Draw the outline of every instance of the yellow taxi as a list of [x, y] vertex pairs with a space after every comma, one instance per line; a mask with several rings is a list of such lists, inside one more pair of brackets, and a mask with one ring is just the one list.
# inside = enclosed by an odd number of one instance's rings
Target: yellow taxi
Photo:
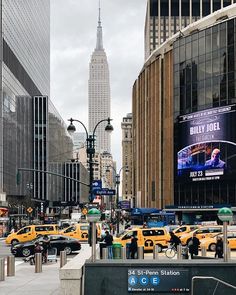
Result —
[[34, 239], [39, 236], [46, 235], [58, 234], [59, 232], [59, 228], [57, 224], [46, 224], [42, 225], [32, 225], [26, 226], [22, 228], [18, 231], [16, 233], [12, 233], [7, 236], [6, 241], [5, 239], [6, 244], [14, 244], [20, 242], [25, 242], [30, 241]]
[[170, 236], [168, 232], [165, 228], [133, 228], [131, 229], [126, 231], [119, 236], [121, 237], [114, 238], [114, 242], [118, 242], [122, 244], [122, 246], [126, 246], [126, 244], [131, 242], [131, 237], [134, 236], [138, 239], [137, 244], [138, 242], [138, 246], [144, 246], [144, 250], [153, 250], [153, 246], [156, 245], [160, 246], [159, 247], [159, 252], [164, 248], [166, 248], [170, 239]]
[[194, 234], [196, 234], [196, 236], [199, 240], [202, 239], [209, 237], [211, 237], [218, 233], [221, 233], [223, 229], [223, 227], [221, 226], [205, 226], [194, 230], [188, 233], [183, 234], [180, 238], [182, 245], [187, 245], [189, 241], [193, 235]]
[[[211, 251], [215, 251], [216, 247], [216, 241], [218, 236], [220, 236], [223, 240], [223, 234], [221, 233], [217, 233], [219, 234], [216, 234], [212, 237], [210, 237], [203, 239], [200, 240], [201, 244], [201, 246], [204, 246], [207, 250]], [[236, 249], [236, 232], [228, 232], [227, 235], [228, 244], [231, 250], [232, 249]]]
[[184, 234], [191, 232], [196, 229], [199, 228], [199, 225], [183, 225], [173, 230], [174, 234], [179, 237], [180, 237]]
[[[60, 231], [60, 234], [74, 238], [75, 238], [81, 241], [88, 241], [89, 225], [88, 223], [77, 223], [79, 224], [75, 224], [68, 227], [67, 228]], [[101, 226], [98, 222], [96, 225], [97, 231], [97, 236], [99, 240], [101, 237]]]

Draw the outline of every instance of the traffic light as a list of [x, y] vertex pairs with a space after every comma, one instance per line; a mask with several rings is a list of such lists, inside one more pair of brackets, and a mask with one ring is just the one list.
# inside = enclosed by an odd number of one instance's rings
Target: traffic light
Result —
[[19, 185], [20, 183], [20, 173], [21, 172], [17, 171], [16, 178], [16, 184]]

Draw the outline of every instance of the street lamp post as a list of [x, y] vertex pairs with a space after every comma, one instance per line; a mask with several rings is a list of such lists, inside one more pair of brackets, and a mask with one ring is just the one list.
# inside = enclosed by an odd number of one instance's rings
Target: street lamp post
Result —
[[[113, 127], [110, 123], [111, 119], [109, 118], [101, 120], [96, 124], [93, 130], [92, 134], [89, 134], [86, 127], [85, 126], [80, 120], [70, 118], [72, 119], [67, 120], [71, 122], [67, 129], [71, 134], [77, 130], [73, 124], [74, 120], [75, 121], [81, 124], [85, 130], [86, 134], [86, 140], [87, 144], [86, 149], [88, 159], [89, 167], [89, 202], [91, 202], [92, 203], [94, 198], [93, 193], [93, 159], [95, 152], [95, 133], [97, 128], [99, 124], [103, 122], [107, 122], [107, 124], [105, 128], [105, 131], [109, 132], [113, 131]], [[95, 258], [96, 238], [96, 228], [95, 223], [91, 221], [93, 218], [93, 212], [94, 214], [93, 210], [90, 215], [87, 217], [89, 217], [90, 225], [92, 225], [92, 235], [91, 239], [92, 249], [92, 262], [95, 262], [96, 256]], [[95, 213], [96, 217], [96, 221], [98, 221], [97, 219], [100, 215]]]
[[228, 222], [232, 220], [233, 216], [233, 214], [230, 208], [224, 207], [220, 209], [219, 209], [218, 213], [218, 217], [223, 223], [223, 242], [224, 262], [227, 262], [229, 257], [228, 256], [228, 248], [227, 231], [227, 226]]
[[75, 121], [81, 124], [85, 130], [86, 134], [86, 139], [87, 145], [86, 150], [88, 159], [89, 167], [89, 182], [90, 186], [89, 195], [89, 202], [92, 202], [93, 200], [93, 191], [92, 187], [93, 183], [93, 159], [95, 152], [95, 133], [97, 128], [99, 124], [103, 122], [107, 122], [107, 126], [105, 127], [105, 131], [109, 132], [113, 131], [113, 128], [109, 121], [113, 120], [109, 118], [105, 119], [99, 121], [94, 128], [93, 132], [90, 136], [89, 134], [86, 127], [85, 126], [80, 120], [70, 118], [72, 119], [67, 120], [70, 121], [70, 124], [67, 129], [69, 131], [68, 132], [72, 133], [76, 131], [76, 129], [73, 123]]
[[[113, 166], [109, 166], [106, 168], [112, 168], [115, 173], [116, 192], [116, 202], [117, 218], [117, 234], [119, 234], [119, 230], [120, 216], [119, 199], [119, 192], [120, 178], [120, 174], [123, 168], [124, 169], [125, 167], [125, 172], [129, 172], [128, 167], [126, 166], [121, 167], [118, 173], [116, 171], [114, 167]], [[109, 170], [108, 171], [109, 173]]]

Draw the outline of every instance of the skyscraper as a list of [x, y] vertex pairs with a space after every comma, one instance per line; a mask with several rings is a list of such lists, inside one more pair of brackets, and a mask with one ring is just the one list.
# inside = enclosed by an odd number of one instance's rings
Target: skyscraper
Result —
[[124, 169], [122, 169], [122, 195], [124, 200], [132, 200], [132, 158], [133, 154], [132, 147], [132, 113], [128, 113], [123, 119], [121, 124], [122, 132], [122, 167], [127, 167]]
[[[48, 174], [29, 170], [30, 169], [49, 171], [49, 164], [56, 162], [62, 163], [67, 160], [72, 158], [72, 140], [66, 129], [66, 125], [50, 99], [50, 0], [32, 0], [22, 1], [0, 0], [0, 95], [0, 206], [9, 206], [11, 214], [18, 213], [17, 208], [14, 204], [22, 204], [21, 213], [25, 210], [32, 198], [37, 204], [44, 203], [52, 197], [48, 188]], [[19, 168], [29, 169], [17, 173], [16, 181], [16, 173]]]
[[[109, 70], [106, 53], [103, 47], [102, 28], [101, 24], [100, 11], [100, 6], [99, 8], [99, 13], [97, 31], [97, 38], [96, 47], [92, 54], [89, 69], [88, 95], [89, 99], [89, 132], [92, 133], [97, 123], [101, 120], [110, 117], [110, 89]], [[111, 143], [110, 134], [105, 131], [106, 122], [99, 124], [96, 130], [96, 152], [104, 152], [102, 151], [110, 152], [111, 147]]]
[[145, 29], [145, 59], [147, 59], [151, 52], [152, 52], [159, 46], [169, 38], [180, 30], [192, 23], [216, 11], [234, 3], [235, 3], [235, 0], [147, 0], [147, 7]]
[[32, 137], [33, 127], [32, 102], [31, 98], [35, 95], [50, 95], [50, 5], [49, 1], [43, 0], [14, 1], [6, 0], [0, 0], [0, 24], [1, 28], [0, 45], [0, 138], [0, 194], [3, 201], [5, 195], [16, 196], [25, 194], [26, 182], [31, 182], [30, 176], [26, 174], [21, 178], [22, 188], [16, 186], [15, 174], [18, 167], [32, 167]]

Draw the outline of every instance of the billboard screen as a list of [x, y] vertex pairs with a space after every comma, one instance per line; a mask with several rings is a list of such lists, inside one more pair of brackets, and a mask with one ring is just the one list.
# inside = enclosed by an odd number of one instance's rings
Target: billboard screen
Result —
[[236, 176], [236, 104], [224, 107], [214, 108], [182, 116], [179, 117], [178, 128], [178, 145], [179, 143], [177, 154], [177, 178], [181, 181], [198, 181], [217, 180], [225, 178], [232, 178]]

